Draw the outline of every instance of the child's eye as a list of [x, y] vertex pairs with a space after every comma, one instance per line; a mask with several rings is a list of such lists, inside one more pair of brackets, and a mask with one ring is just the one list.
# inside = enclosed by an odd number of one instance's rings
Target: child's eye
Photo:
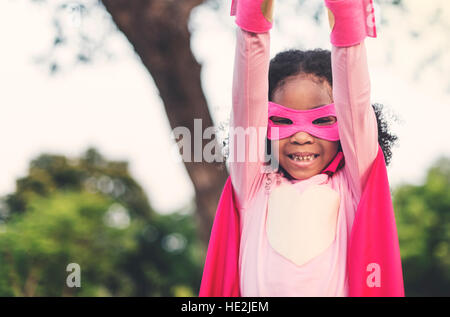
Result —
[[290, 119], [281, 117], [273, 116], [272, 115], [269, 119], [275, 124], [280, 125], [289, 125], [293, 123]]
[[319, 118], [317, 119], [312, 122], [313, 124], [321, 126], [334, 124], [337, 120], [335, 116], [327, 116], [329, 117], [325, 117]]

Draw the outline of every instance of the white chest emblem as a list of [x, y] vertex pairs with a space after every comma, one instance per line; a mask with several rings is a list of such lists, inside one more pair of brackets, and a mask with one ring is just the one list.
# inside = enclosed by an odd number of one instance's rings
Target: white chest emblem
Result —
[[340, 201], [340, 197], [338, 193], [327, 186], [323, 185], [313, 185], [307, 188], [304, 192], [300, 193], [291, 185], [287, 184], [283, 184], [272, 191], [269, 198], [268, 206], [267, 223], [266, 225], [268, 240], [273, 249], [291, 261], [298, 265], [304, 264], [327, 249], [334, 240], [336, 233], [336, 229], [337, 219]]

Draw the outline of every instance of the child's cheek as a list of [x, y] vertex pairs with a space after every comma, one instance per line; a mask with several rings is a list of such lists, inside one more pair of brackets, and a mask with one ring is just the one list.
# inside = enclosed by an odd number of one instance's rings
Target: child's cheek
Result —
[[323, 153], [322, 158], [323, 161], [322, 164], [327, 165], [330, 163], [337, 153], [339, 149], [339, 141], [329, 141], [320, 139], [318, 142], [321, 144], [322, 149]]

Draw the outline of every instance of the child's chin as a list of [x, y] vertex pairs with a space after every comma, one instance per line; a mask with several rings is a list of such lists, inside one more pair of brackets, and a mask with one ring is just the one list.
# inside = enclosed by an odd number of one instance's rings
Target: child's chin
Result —
[[302, 180], [307, 179], [313, 176], [318, 174], [318, 172], [316, 171], [310, 170], [312, 171], [292, 171], [288, 173], [292, 176], [291, 177], [297, 180]]

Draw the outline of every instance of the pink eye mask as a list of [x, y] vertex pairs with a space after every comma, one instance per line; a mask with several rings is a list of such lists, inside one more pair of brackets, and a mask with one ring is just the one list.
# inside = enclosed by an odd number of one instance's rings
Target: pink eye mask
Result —
[[[268, 138], [271, 140], [276, 140], [286, 138], [298, 132], [303, 131], [308, 133], [316, 137], [330, 141], [339, 141], [339, 136], [338, 125], [337, 121], [331, 124], [321, 125], [313, 123], [316, 120], [325, 117], [332, 116], [336, 117], [335, 108], [333, 103], [309, 110], [295, 110], [269, 101], [268, 114]], [[291, 124], [282, 123], [282, 124], [273, 122], [270, 118], [273, 116], [284, 118], [291, 120]], [[278, 134], [277, 136], [276, 129], [278, 127]]]

